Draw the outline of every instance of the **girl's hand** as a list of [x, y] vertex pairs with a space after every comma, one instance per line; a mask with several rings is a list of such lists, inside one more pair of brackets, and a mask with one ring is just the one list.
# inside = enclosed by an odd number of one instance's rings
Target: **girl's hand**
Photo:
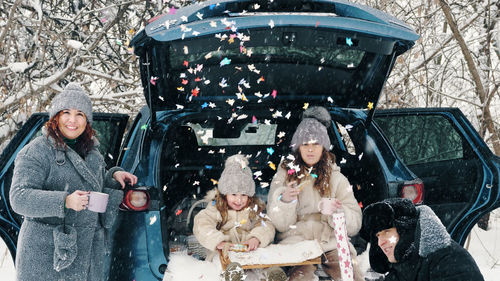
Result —
[[260, 240], [254, 237], [251, 238], [244, 242], [242, 243], [248, 245], [247, 249], [249, 250], [247, 251], [252, 251], [257, 249], [258, 248], [260, 244]]
[[300, 192], [300, 191], [297, 187], [297, 183], [294, 181], [287, 183], [287, 185], [285, 190], [282, 194], [281, 197], [281, 201], [286, 202], [284, 203], [289, 203], [297, 199]]
[[225, 241], [221, 242], [216, 246], [216, 249], [221, 250], [223, 250], [226, 244], [232, 244], [228, 242], [223, 242]]
[[322, 201], [321, 203], [323, 203], [323, 210], [321, 210], [321, 213], [328, 215], [332, 215], [334, 213], [338, 211], [336, 210], [341, 210], [343, 205], [341, 201], [333, 198], [334, 199]]
[[134, 185], [137, 183], [137, 177], [134, 175], [128, 172], [122, 171], [117, 171], [113, 174], [113, 178], [121, 184], [122, 190], [125, 186], [125, 182], [127, 182], [131, 185], [133, 186]]
[[87, 208], [88, 202], [88, 194], [91, 192], [86, 191], [76, 190], [76, 191], [66, 197], [65, 202], [65, 207], [69, 209], [72, 209], [76, 211], [81, 211]]

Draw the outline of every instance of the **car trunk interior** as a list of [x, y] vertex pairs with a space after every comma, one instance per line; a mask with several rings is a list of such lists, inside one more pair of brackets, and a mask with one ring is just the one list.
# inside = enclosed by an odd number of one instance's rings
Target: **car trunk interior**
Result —
[[[216, 183], [222, 172], [225, 159], [232, 155], [240, 153], [248, 157], [256, 185], [256, 195], [265, 202], [271, 181], [282, 158], [290, 154], [289, 144], [300, 118], [303, 109], [288, 106], [286, 110], [272, 108], [235, 112], [220, 110], [214, 110], [189, 114], [175, 121], [169, 121], [170, 127], [164, 139], [160, 173], [162, 184], [164, 205], [162, 209], [162, 235], [166, 257], [172, 252], [187, 249], [189, 253], [202, 258], [204, 251], [192, 235], [193, 219], [196, 213], [205, 207], [207, 202], [200, 202], [209, 190], [217, 187]], [[385, 188], [378, 161], [373, 160], [374, 154], [362, 151], [365, 145], [361, 143], [345, 143], [347, 135], [363, 128], [340, 129], [339, 125], [346, 125], [347, 120], [337, 120], [332, 116], [337, 131], [330, 126], [329, 133], [337, 163], [352, 185], [355, 195], [360, 203], [365, 196], [370, 203], [380, 198], [369, 198], [375, 194], [379, 194]], [[352, 137], [349, 141], [362, 143], [363, 139]], [[336, 132], [342, 131], [345, 135]], [[360, 151], [353, 152], [356, 148]], [[349, 145], [351, 151], [347, 151]]]

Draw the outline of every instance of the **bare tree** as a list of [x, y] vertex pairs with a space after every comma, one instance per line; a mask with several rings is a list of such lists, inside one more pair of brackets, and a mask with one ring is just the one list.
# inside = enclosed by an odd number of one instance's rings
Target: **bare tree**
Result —
[[500, 5], [498, 1], [455, 1], [448, 3], [444, 0], [423, 0], [411, 1], [389, 0], [356, 1], [383, 10], [410, 24], [421, 37], [416, 43], [415, 47], [399, 58], [388, 82], [382, 100], [378, 103], [383, 107], [460, 107], [495, 153], [500, 156], [500, 126], [498, 122], [500, 115], [500, 97], [498, 90], [500, 83], [500, 59], [495, 28], [499, 18]]
[[128, 43], [131, 39], [145, 24], [147, 20], [172, 8], [178, 8], [189, 1], [146, 1], [76, 0], [70, 1], [48, 0], [23, 1], [19, 0], [2, 0], [0, 6], [0, 148], [4, 147], [6, 142], [33, 111], [46, 111], [51, 98], [71, 81], [81, 82], [91, 95], [96, 110], [107, 112], [121, 112], [134, 114], [145, 104], [138, 69], [138, 61]]

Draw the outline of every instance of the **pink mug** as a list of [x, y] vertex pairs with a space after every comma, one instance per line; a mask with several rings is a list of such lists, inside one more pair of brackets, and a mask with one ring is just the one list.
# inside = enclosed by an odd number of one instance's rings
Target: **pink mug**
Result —
[[335, 211], [336, 208], [335, 207], [331, 202], [332, 202], [336, 199], [332, 198], [321, 198], [319, 202], [318, 203], [318, 210], [322, 213], [320, 214], [328, 215], [332, 215]]
[[88, 196], [89, 198], [89, 202], [87, 208], [91, 211], [100, 213], [104, 213], [106, 211], [107, 203], [108, 205], [109, 194], [99, 192], [91, 191]]

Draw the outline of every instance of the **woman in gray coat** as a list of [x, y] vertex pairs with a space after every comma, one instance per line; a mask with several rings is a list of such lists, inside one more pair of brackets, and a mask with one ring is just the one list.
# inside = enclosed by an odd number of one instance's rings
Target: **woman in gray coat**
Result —
[[[99, 144], [92, 128], [92, 106], [89, 96], [78, 84], [70, 83], [52, 102], [49, 112], [50, 119], [46, 124], [42, 135], [32, 141], [20, 151], [15, 161], [15, 168], [10, 193], [10, 200], [13, 210], [24, 217], [18, 239], [16, 262], [17, 280], [27, 281], [32, 280], [105, 280], [104, 258], [110, 242], [108, 233], [118, 212], [118, 206], [122, 199], [123, 193], [120, 189], [127, 182], [133, 185], [137, 183], [137, 177], [117, 167], [106, 170], [104, 159], [97, 149]], [[87, 210], [89, 191], [95, 191], [109, 194], [109, 200], [105, 213], [98, 213]]]

